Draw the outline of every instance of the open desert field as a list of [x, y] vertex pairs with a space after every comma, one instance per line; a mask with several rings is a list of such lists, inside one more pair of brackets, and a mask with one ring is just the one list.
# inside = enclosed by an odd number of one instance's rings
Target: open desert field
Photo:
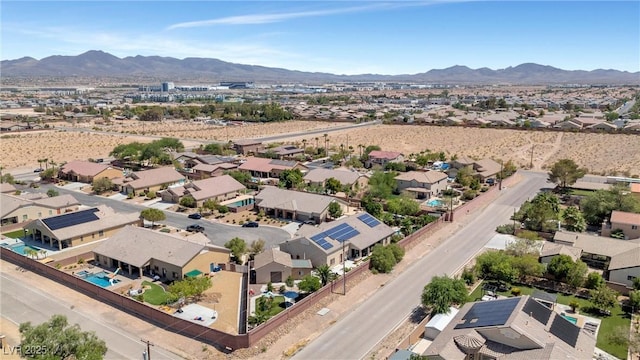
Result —
[[[535, 169], [544, 169], [560, 158], [570, 158], [597, 174], [616, 174], [640, 175], [640, 135], [545, 132], [473, 128], [400, 125], [376, 125], [353, 129], [335, 130], [346, 123], [338, 123], [303, 121], [288, 122], [223, 127], [186, 122], [170, 122], [158, 124], [145, 124], [135, 123], [123, 125], [99, 126], [104, 131], [122, 132], [118, 134], [97, 133], [90, 131], [46, 131], [35, 133], [5, 135], [0, 142], [3, 154], [1, 164], [7, 169], [37, 167], [37, 159], [47, 158], [58, 163], [69, 160], [106, 157], [116, 145], [135, 141], [148, 142], [159, 136], [170, 136], [184, 139], [185, 147], [196, 146], [201, 142], [233, 140], [283, 134], [291, 134], [318, 129], [327, 129], [329, 146], [337, 148], [342, 144], [353, 147], [354, 153], [358, 153], [358, 145], [379, 145], [383, 150], [400, 151], [407, 155], [428, 149], [435, 152], [443, 151], [449, 155], [468, 156], [476, 158], [490, 157], [495, 159], [512, 160], [521, 167], [528, 167], [533, 153], [533, 164]], [[317, 136], [322, 147], [323, 135], [313, 134], [308, 136], [293, 136], [286, 141], [300, 145], [304, 138], [309, 146], [313, 146]]]

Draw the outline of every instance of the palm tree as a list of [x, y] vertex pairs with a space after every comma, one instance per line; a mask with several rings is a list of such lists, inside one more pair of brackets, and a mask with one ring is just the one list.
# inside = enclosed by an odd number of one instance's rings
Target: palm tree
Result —
[[324, 264], [315, 269], [317, 270], [316, 271], [321, 280], [322, 285], [324, 286], [335, 278], [335, 275], [327, 264]]
[[318, 145], [319, 137], [315, 137], [316, 147], [315, 145], [316, 149], [316, 155], [318, 152]]
[[44, 158], [43, 160], [42, 158], [42, 161], [45, 165], [45, 170], [48, 169], [48, 160], [49, 160], [48, 158]]
[[55, 174], [55, 166], [58, 164], [53, 160], [52, 159], [49, 163], [52, 167], [52, 168], [54, 171]]
[[325, 144], [324, 151], [325, 152], [324, 156], [328, 156], [328, 134], [326, 133], [323, 135], [324, 137]]

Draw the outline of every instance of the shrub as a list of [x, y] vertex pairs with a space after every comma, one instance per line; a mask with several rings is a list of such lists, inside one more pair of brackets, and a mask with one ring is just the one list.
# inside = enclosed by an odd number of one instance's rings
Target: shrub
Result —
[[461, 279], [463, 279], [467, 285], [471, 285], [477, 281], [477, 278], [475, 273], [472, 269], [465, 267], [461, 275]]
[[514, 296], [520, 296], [521, 294], [521, 289], [516, 287], [515, 287], [511, 289], [511, 294]]
[[266, 286], [268, 292], [273, 292], [274, 290], [274, 288], [272, 282], [268, 282], [267, 284], [267, 288]]
[[149, 191], [147, 194], [147, 198], [151, 199], [155, 199], [157, 195], [155, 191]]
[[513, 234], [514, 232], [514, 225], [512, 224], [502, 224], [504, 225], [500, 225], [496, 228], [496, 232], [500, 233], [501, 234]]
[[463, 192], [463, 199], [466, 200], [471, 200], [475, 198], [477, 193], [475, 190], [467, 190]]
[[77, 264], [83, 264], [84, 263], [84, 259], [83, 258], [79, 258], [81, 259], [78, 259]]
[[576, 300], [571, 300], [573, 301], [570, 301], [568, 305], [569, 305], [573, 312], [577, 312], [575, 311], [580, 307], [580, 303]]
[[134, 199], [132, 198], [136, 195], [133, 193], [128, 193], [127, 195], [127, 199]]
[[290, 276], [292, 275], [288, 276], [285, 282], [286, 285], [290, 287], [293, 287], [294, 285], [294, 280], [292, 276]]
[[280, 286], [279, 291], [279, 293], [283, 293], [286, 292], [286, 287], [287, 286], [284, 285]]

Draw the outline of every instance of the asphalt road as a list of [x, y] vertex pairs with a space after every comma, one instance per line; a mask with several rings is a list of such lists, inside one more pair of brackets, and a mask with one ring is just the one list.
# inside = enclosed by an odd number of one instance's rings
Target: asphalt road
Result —
[[[238, 225], [230, 225], [211, 221], [204, 219], [195, 220], [187, 218], [187, 215], [168, 211], [165, 211], [166, 219], [155, 224], [164, 224], [181, 229], [186, 229], [187, 225], [196, 224], [202, 225], [205, 229], [205, 233], [210, 240], [212, 244], [223, 246], [228, 241], [235, 237], [243, 238], [248, 245], [255, 240], [261, 239], [265, 240], [265, 248], [269, 248], [274, 247], [287, 240], [291, 239], [291, 235], [287, 232], [278, 227], [264, 226], [262, 225], [257, 228], [243, 228]], [[112, 208], [117, 212], [139, 212], [147, 207], [127, 202], [83, 193], [76, 191], [60, 188], [49, 184], [41, 186], [37, 191], [45, 192], [50, 188], [54, 188], [61, 194], [71, 194], [83, 205], [91, 206], [106, 205]]]
[[510, 222], [509, 217], [520, 204], [537, 193], [542, 188], [551, 186], [546, 182], [547, 175], [543, 173], [521, 172], [524, 178], [513, 188], [504, 189], [500, 197], [482, 211], [468, 224], [424, 257], [412, 265], [395, 279], [386, 284], [378, 292], [336, 323], [295, 355], [293, 359], [362, 359], [411, 314], [419, 306], [422, 290], [433, 276], [454, 273], [479, 251], [495, 233], [496, 226]]
[[[71, 304], [62, 302], [58, 299], [52, 299], [51, 295], [35, 289], [20, 281], [18, 272], [13, 273], [11, 269], [5, 269], [0, 275], [1, 284], [0, 289], [0, 302], [2, 306], [2, 316], [17, 324], [29, 321], [35, 324], [39, 324], [49, 319], [52, 315], [57, 314], [65, 315], [70, 324], [80, 324], [82, 331], [95, 331], [99, 338], [105, 341], [108, 349], [105, 359], [141, 359], [146, 347], [141, 341], [141, 335], [129, 333], [124, 327], [116, 328], [112, 327], [100, 319], [101, 314], [94, 314], [73, 308]], [[167, 351], [158, 346], [154, 346], [151, 351], [153, 360], [164, 359], [182, 359], [181, 357]]]

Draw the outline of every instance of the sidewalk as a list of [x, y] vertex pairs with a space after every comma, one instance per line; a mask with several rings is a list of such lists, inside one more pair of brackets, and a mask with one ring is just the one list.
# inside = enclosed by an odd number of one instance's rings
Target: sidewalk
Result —
[[[408, 250], [403, 259], [396, 267], [391, 274], [383, 274], [373, 275], [368, 271], [360, 277], [349, 282], [346, 296], [335, 294], [324, 299], [316, 306], [289, 321], [283, 326], [262, 339], [257, 345], [250, 349], [240, 349], [233, 353], [238, 357], [265, 360], [289, 358], [297, 350], [318, 336], [327, 328], [346, 315], [380, 288], [400, 274], [415, 261], [425, 255], [473, 219], [472, 215], [477, 211], [483, 209], [501, 195], [497, 190], [487, 196], [479, 198], [467, 212], [457, 214], [454, 222], [446, 225]], [[376, 353], [375, 358], [384, 358], [386, 353], [391, 351], [399, 341], [392, 337], [382, 341], [372, 353]], [[512, 188], [520, 179], [517, 173], [508, 183]], [[330, 312], [323, 316], [317, 315], [316, 312], [324, 307], [328, 308]]]

